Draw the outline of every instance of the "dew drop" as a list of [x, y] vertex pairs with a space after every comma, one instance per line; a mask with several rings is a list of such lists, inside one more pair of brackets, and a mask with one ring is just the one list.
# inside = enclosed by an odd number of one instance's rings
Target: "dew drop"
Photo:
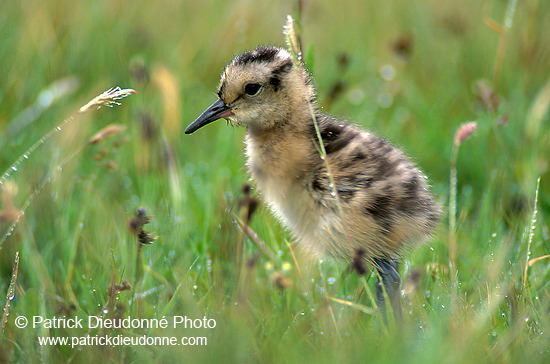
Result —
[[396, 75], [396, 69], [391, 65], [385, 65], [381, 67], [379, 72], [381, 77], [385, 80], [387, 81], [391, 81], [395, 79]]
[[393, 97], [391, 94], [384, 92], [380, 94], [379, 94], [377, 98], [377, 101], [379, 105], [383, 108], [389, 108], [393, 103]]
[[351, 104], [355, 105], [359, 105], [363, 103], [366, 96], [364, 90], [357, 88], [351, 90], [348, 95], [348, 100]]

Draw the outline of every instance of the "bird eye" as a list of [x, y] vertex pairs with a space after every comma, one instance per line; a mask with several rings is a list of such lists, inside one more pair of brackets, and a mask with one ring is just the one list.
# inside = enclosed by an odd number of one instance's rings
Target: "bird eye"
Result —
[[250, 84], [246, 84], [244, 90], [244, 92], [248, 95], [252, 96], [256, 95], [259, 91], [261, 87], [261, 85], [260, 84], [252, 83]]

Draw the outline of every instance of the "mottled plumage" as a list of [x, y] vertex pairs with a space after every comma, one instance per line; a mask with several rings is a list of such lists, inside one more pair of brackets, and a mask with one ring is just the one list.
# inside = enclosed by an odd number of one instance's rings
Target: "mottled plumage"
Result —
[[[320, 112], [315, 103], [315, 92], [308, 74], [303, 67], [293, 64], [291, 56], [286, 50], [273, 47], [260, 47], [233, 59], [224, 69], [218, 91], [219, 99], [185, 130], [188, 134], [219, 118], [225, 118], [233, 125], [246, 126], [246, 145], [247, 165], [259, 191], [274, 213], [292, 232], [300, 244], [307, 250], [320, 255], [330, 255], [351, 261], [359, 253], [376, 266], [392, 301], [398, 302], [399, 277], [397, 273], [397, 261], [404, 247], [420, 243], [430, 235], [438, 221], [440, 210], [428, 190], [425, 177], [404, 153], [381, 138], [338, 119], [332, 118]], [[320, 145], [315, 122], [327, 157], [321, 158]], [[378, 285], [379, 302], [383, 303], [382, 288]]]

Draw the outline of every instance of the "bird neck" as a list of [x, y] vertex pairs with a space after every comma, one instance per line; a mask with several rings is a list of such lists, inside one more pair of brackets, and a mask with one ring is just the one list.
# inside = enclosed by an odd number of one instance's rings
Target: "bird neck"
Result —
[[310, 157], [314, 151], [314, 145], [310, 134], [303, 124], [294, 125], [286, 124], [276, 126], [272, 128], [254, 129], [248, 128], [246, 138], [246, 152], [248, 161], [247, 164], [252, 175], [261, 190], [269, 189], [266, 185], [276, 184], [280, 189], [284, 184], [294, 180], [303, 174], [307, 169]]
[[[298, 108], [289, 107], [284, 115], [273, 116], [275, 118], [268, 123], [255, 123], [247, 125], [247, 135], [251, 138], [259, 141], [264, 140], [279, 139], [283, 140], [289, 137], [296, 137], [305, 136], [309, 138], [309, 131], [311, 130], [312, 118], [313, 113], [303, 111], [311, 108], [302, 106]], [[310, 109], [314, 112], [315, 112], [313, 108]]]

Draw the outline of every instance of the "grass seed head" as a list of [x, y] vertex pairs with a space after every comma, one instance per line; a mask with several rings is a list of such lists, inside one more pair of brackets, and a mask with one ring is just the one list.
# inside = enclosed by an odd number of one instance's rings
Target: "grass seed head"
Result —
[[126, 126], [115, 124], [111, 124], [102, 129], [89, 139], [88, 142], [91, 144], [95, 144], [100, 142], [108, 138], [122, 133], [126, 130]]
[[280, 291], [284, 291], [288, 289], [293, 286], [292, 285], [293, 283], [291, 279], [286, 276], [286, 275], [279, 271], [275, 271], [271, 276], [270, 279], [275, 288], [279, 290]]
[[458, 130], [455, 135], [454, 142], [454, 144], [457, 148], [459, 146], [474, 133], [477, 129], [477, 122], [473, 121], [475, 122], [469, 122], [462, 124]]
[[366, 252], [362, 249], [358, 248], [360, 249], [356, 249], [355, 254], [352, 259], [351, 265], [351, 269], [357, 272], [358, 275], [361, 276], [365, 275], [367, 271], [365, 264], [365, 254]]
[[108, 90], [97, 96], [91, 100], [85, 105], [80, 108], [79, 112], [82, 113], [86, 112], [95, 107], [97, 110], [103, 106], [110, 107], [116, 106], [120, 106], [122, 104], [117, 101], [125, 98], [132, 94], [136, 94], [137, 91], [130, 89], [123, 89], [118, 86]]

